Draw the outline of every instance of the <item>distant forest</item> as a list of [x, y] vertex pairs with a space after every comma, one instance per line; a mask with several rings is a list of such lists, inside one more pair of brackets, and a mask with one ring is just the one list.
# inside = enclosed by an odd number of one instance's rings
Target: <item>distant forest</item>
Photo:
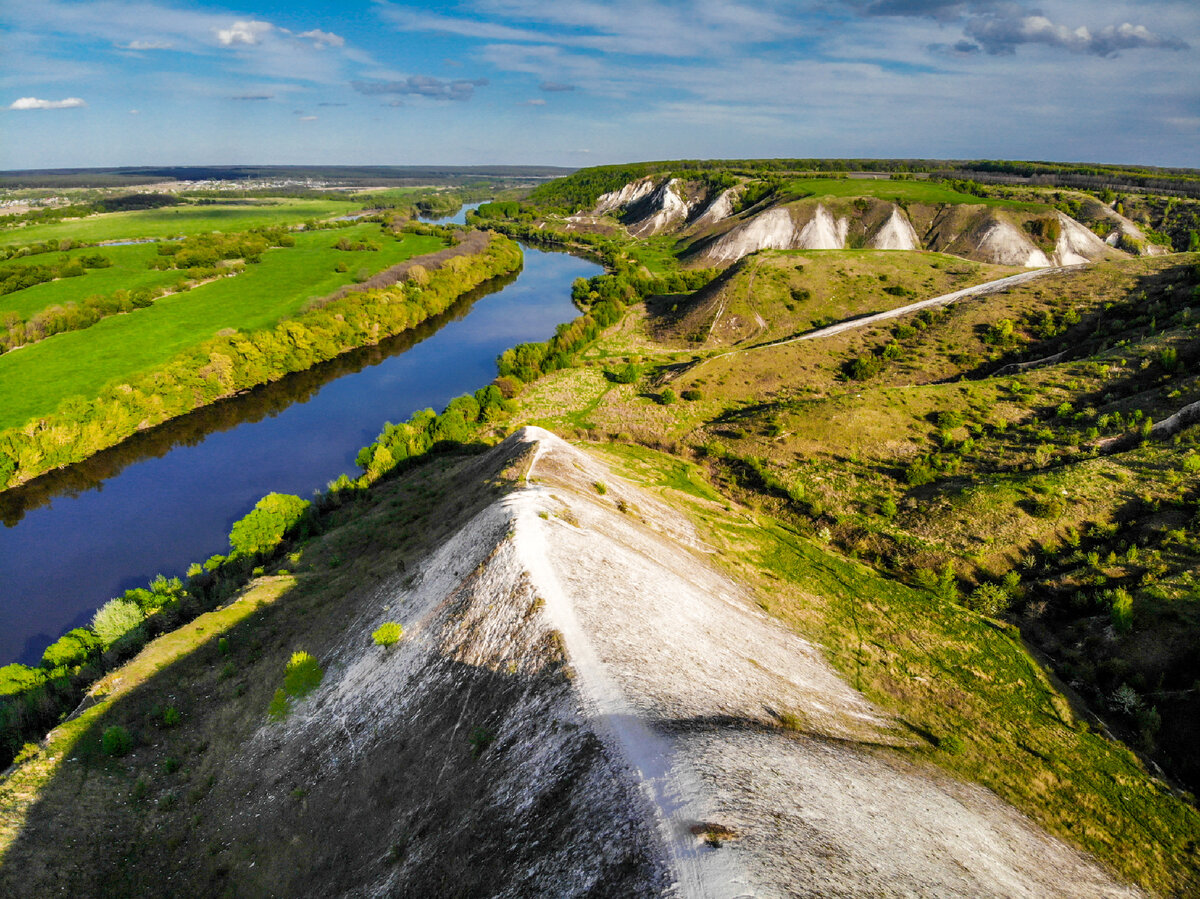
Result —
[[60, 188], [117, 187], [158, 181], [243, 180], [323, 180], [349, 186], [406, 186], [435, 182], [441, 184], [473, 183], [482, 180], [545, 180], [570, 174], [576, 169], [550, 166], [261, 166], [182, 166], [94, 168], [0, 171], [0, 188]]

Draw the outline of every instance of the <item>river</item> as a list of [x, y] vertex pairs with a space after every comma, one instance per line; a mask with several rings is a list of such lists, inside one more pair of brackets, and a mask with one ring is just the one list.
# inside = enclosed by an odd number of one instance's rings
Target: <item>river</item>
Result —
[[[483, 386], [495, 376], [495, 356], [515, 343], [548, 339], [557, 324], [578, 315], [570, 300], [571, 281], [601, 272], [599, 265], [573, 256], [524, 248], [524, 268], [515, 278], [499, 279], [460, 301], [439, 319], [375, 347], [367, 348], [165, 424], [75, 467], [51, 474], [0, 497], [0, 664], [16, 661], [36, 664], [46, 646], [69, 628], [86, 624], [99, 604], [129, 588], [143, 585], [157, 574], [182, 575], [190, 563], [227, 551], [230, 526], [269, 491], [308, 496], [344, 472], [353, 474], [356, 451], [375, 438], [385, 421], [399, 422], [427, 406], [439, 412], [450, 399]], [[466, 207], [449, 219], [462, 222]]]

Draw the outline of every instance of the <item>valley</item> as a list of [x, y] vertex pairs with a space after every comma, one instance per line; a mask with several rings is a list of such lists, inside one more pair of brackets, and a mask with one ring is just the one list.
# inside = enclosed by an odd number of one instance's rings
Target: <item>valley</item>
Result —
[[[199, 335], [210, 366], [239, 339], [211, 328], [285, 329], [306, 297], [343, 286], [327, 271], [339, 253], [363, 253], [376, 271], [402, 266], [398, 282], [344, 295], [330, 304], [365, 334], [393, 291], [433, 293], [440, 269], [411, 273], [424, 254], [465, 244], [495, 260], [489, 276], [514, 269], [508, 243], [587, 254], [604, 264], [560, 268], [554, 337], [544, 320], [527, 333], [490, 318], [489, 363], [400, 423], [328, 425], [378, 436], [354, 456], [357, 472], [241, 505], [227, 552], [120, 594], [40, 665], [2, 668], [0, 718], [14, 763], [0, 783], [0, 885], [17, 896], [87, 888], [123, 895], [317, 894], [478, 895], [1195, 895], [1200, 888], [1200, 813], [1195, 809], [1200, 557], [1200, 353], [1200, 254], [1187, 251], [1187, 198], [1157, 214], [1151, 194], [1082, 189], [1065, 166], [1062, 185], [993, 185], [967, 177], [747, 160], [600, 167], [491, 197], [452, 228], [378, 220], [302, 231], [243, 272], [0, 356], [46, 373], [40, 352], [86, 361], [116, 325], [197, 300], [179, 335]], [[14, 387], [11, 435], [36, 416], [44, 445], [72, 443], [62, 401], [132, 375], [114, 370], [82, 387], [56, 374], [57, 397]], [[302, 259], [311, 240], [312, 272], [289, 263], [297, 288], [213, 315], [200, 292], [220, 287], [243, 299], [273, 258]], [[329, 250], [339, 237], [387, 244], [387, 250]], [[14, 435], [6, 445], [17, 482], [28, 466]], [[404, 636], [387, 648], [369, 636], [394, 621]], [[18, 291], [0, 298], [27, 313], [42, 301]], [[470, 277], [446, 285], [447, 303], [479, 282]], [[147, 347], [167, 358], [179, 348], [160, 335]], [[243, 388], [214, 374], [224, 397]]]

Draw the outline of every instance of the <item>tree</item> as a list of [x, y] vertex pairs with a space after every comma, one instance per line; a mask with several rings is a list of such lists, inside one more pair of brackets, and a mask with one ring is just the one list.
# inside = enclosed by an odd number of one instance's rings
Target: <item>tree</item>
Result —
[[101, 641], [95, 633], [85, 628], [76, 628], [69, 631], [44, 650], [41, 664], [43, 668], [51, 669], [77, 665], [84, 662], [101, 647]]
[[144, 618], [144, 614], [135, 602], [123, 599], [112, 599], [100, 608], [94, 615], [91, 626], [102, 645], [106, 649], [122, 637], [140, 625]]
[[290, 530], [302, 521], [312, 503], [295, 496], [276, 493], [271, 493], [261, 499], [251, 512], [234, 524], [230, 534], [230, 542], [234, 556], [259, 554], [273, 550]]

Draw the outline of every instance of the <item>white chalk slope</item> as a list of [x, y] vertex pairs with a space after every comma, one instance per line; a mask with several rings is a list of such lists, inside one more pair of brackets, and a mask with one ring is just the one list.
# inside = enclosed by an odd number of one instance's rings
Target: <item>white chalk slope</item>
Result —
[[[606, 756], [594, 784], [620, 780], [628, 789], [568, 796], [581, 843], [520, 883], [496, 884], [496, 895], [585, 895], [600, 878], [614, 832], [650, 833], [665, 878], [622, 887], [626, 894], [690, 897], [805, 896], [1119, 897], [1141, 895], [1117, 884], [1080, 852], [1049, 836], [986, 790], [913, 765], [885, 748], [911, 739], [882, 712], [843, 682], [810, 644], [757, 609], [747, 591], [711, 565], [689, 522], [662, 502], [617, 477], [598, 461], [542, 429], [529, 427], [496, 451], [515, 456], [514, 442], [537, 446], [520, 488], [480, 513], [408, 580], [381, 587], [377, 610], [352, 625], [317, 694], [298, 709], [287, 740], [309, 745], [320, 736], [328, 777], [433, 702], [445, 671], [438, 658], [514, 672], [532, 665], [538, 653], [527, 628], [556, 632], [573, 674], [568, 692], [575, 721], [601, 741]], [[493, 790], [497, 807], [519, 809], [555, 765], [562, 731], [541, 726], [554, 702], [532, 685], [498, 731], [496, 755], [479, 775], [506, 779]], [[362, 638], [376, 623], [400, 615], [407, 639], [385, 663]], [[716, 823], [737, 835], [715, 849], [694, 832]], [[386, 892], [398, 883], [380, 881], [363, 894]], [[801, 723], [799, 729], [780, 727], [783, 714]]]

